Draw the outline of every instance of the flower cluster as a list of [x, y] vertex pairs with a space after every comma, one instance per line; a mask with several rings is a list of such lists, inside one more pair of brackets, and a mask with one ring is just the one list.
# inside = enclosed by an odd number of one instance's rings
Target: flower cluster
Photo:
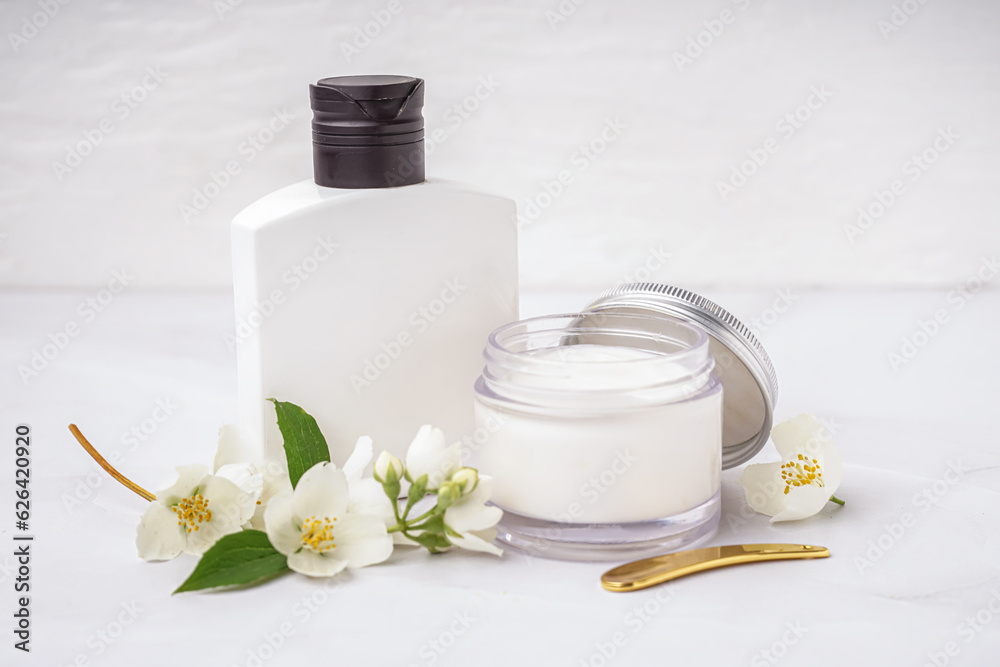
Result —
[[[361, 437], [342, 468], [327, 460], [318, 460], [296, 478], [285, 467], [275, 470], [251, 463], [230, 462], [244, 450], [235, 427], [227, 426], [221, 432], [213, 473], [203, 466], [178, 467], [179, 479], [173, 486], [155, 495], [137, 530], [138, 555], [147, 560], [167, 560], [183, 552], [204, 556], [198, 568], [211, 570], [210, 555], [227, 548], [240, 555], [250, 550], [243, 541], [222, 539], [242, 531], [256, 532], [272, 555], [285, 557], [281, 566], [309, 576], [332, 576], [347, 568], [358, 568], [386, 561], [397, 544], [421, 545], [434, 553], [454, 547], [500, 555], [502, 551], [492, 544], [502, 511], [488, 504], [491, 479], [460, 463], [460, 443], [449, 444], [440, 428], [422, 426], [407, 451], [405, 462], [384, 450], [372, 466], [373, 446], [371, 438]], [[183, 590], [209, 586], [197, 584]]]
[[[327, 462], [314, 465], [301, 478], [293, 491], [272, 499], [264, 514], [265, 530], [275, 549], [288, 557], [288, 568], [309, 576], [330, 576], [346, 568], [359, 568], [387, 560], [395, 544], [421, 544], [434, 553], [453, 546], [500, 555], [501, 551], [491, 543], [502, 511], [485, 503], [489, 498], [489, 478], [460, 465], [458, 445], [448, 445], [442, 430], [424, 425], [410, 446], [405, 463], [384, 450], [375, 462], [372, 478], [361, 475], [372, 459], [371, 438], [361, 438], [342, 470]], [[431, 506], [412, 519], [409, 515]]]

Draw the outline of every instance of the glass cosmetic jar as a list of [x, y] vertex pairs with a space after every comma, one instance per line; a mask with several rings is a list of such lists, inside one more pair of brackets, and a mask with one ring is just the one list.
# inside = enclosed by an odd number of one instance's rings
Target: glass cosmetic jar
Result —
[[[492, 502], [504, 510], [497, 537], [507, 545], [540, 556], [582, 560], [615, 560], [685, 548], [713, 535], [719, 519], [721, 470], [749, 459], [767, 440], [776, 385], [768, 359], [750, 333], [724, 310], [696, 295], [662, 285], [627, 285], [606, 294], [581, 313], [534, 318], [509, 324], [491, 333], [484, 351], [485, 367], [475, 386], [476, 434], [488, 434], [469, 449], [471, 464], [493, 478]], [[736, 394], [731, 402], [729, 383]]]

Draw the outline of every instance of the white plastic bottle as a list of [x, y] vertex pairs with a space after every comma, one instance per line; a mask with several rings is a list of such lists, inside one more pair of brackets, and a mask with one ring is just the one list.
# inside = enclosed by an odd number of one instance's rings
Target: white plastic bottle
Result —
[[296, 403], [317, 418], [336, 463], [343, 464], [359, 436], [372, 435], [376, 447], [402, 455], [421, 423], [440, 425], [451, 440], [460, 440], [473, 433], [472, 387], [482, 367], [481, 352], [490, 331], [517, 318], [516, 210], [514, 202], [464, 185], [424, 179], [423, 122], [423, 80], [397, 76], [356, 76], [324, 79], [311, 87], [315, 180], [297, 183], [259, 199], [234, 218], [232, 232], [241, 426], [245, 436], [269, 459], [283, 456], [271, 398]]

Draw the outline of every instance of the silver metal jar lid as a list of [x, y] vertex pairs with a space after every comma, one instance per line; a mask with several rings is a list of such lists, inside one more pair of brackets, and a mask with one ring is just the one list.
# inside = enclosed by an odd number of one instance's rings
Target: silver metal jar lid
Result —
[[750, 330], [733, 315], [711, 300], [684, 289], [657, 283], [630, 283], [613, 288], [589, 304], [585, 310], [667, 315], [699, 326], [709, 334], [710, 351], [716, 362], [715, 372], [724, 386], [722, 464], [723, 469], [735, 467], [749, 460], [764, 447], [769, 437], [778, 391], [776, 374], [768, 355]]

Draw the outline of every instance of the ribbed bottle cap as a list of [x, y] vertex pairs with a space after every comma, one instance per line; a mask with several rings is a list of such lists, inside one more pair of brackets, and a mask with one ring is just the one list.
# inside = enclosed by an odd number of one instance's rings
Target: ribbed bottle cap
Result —
[[309, 87], [313, 119], [314, 170], [316, 183], [322, 186], [340, 188], [376, 188], [415, 184], [424, 181], [424, 159], [423, 80], [415, 77], [391, 75], [325, 77]]
[[769, 356], [756, 338], [744, 324], [722, 307], [706, 298], [684, 289], [656, 283], [630, 283], [613, 288], [587, 306], [586, 310], [665, 315], [698, 325], [708, 333], [710, 350], [716, 361], [715, 371], [723, 385], [723, 442], [722, 463], [724, 469], [735, 467], [749, 460], [764, 447], [769, 437], [778, 391], [777, 377]]

